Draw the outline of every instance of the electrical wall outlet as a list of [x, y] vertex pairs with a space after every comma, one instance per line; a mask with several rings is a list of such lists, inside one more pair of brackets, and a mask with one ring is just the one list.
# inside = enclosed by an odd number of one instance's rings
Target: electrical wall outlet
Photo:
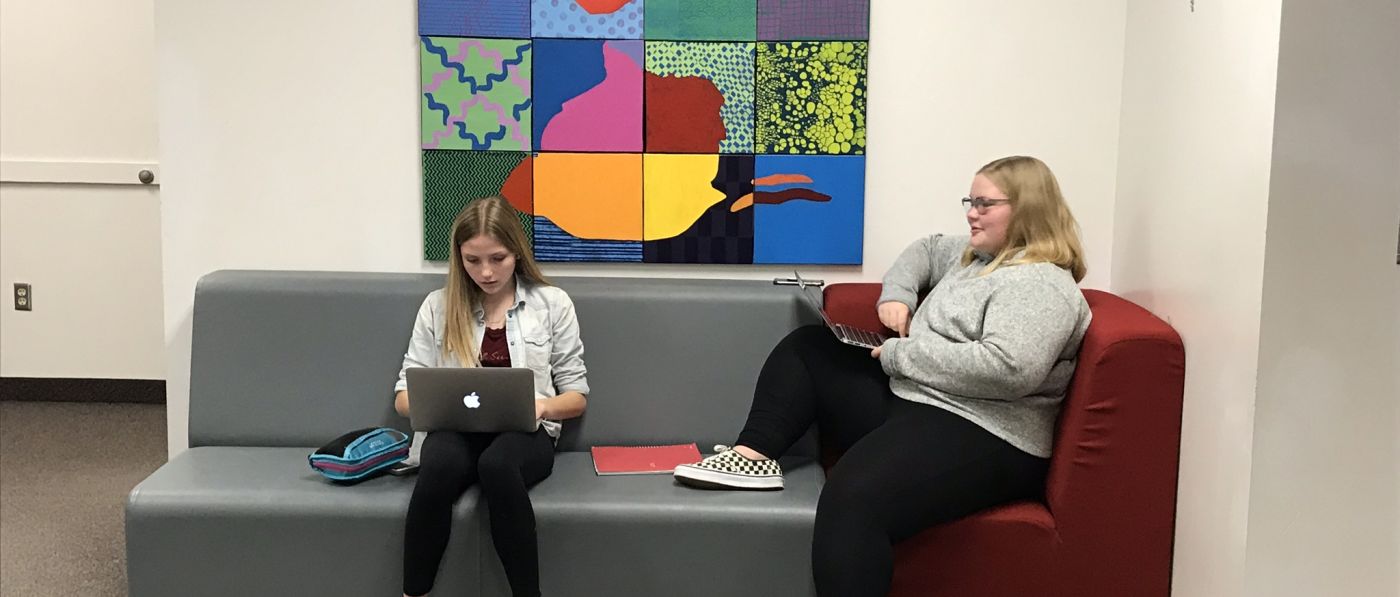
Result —
[[22, 311], [32, 311], [32, 289], [30, 284], [26, 283], [14, 283], [14, 309]]

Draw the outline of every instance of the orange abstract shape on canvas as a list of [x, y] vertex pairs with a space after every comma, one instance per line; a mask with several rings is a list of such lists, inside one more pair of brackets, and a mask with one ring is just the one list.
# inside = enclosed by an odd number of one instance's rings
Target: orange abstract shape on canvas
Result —
[[501, 194], [516, 210], [526, 214], [533, 214], [533, 184], [532, 161], [531, 156], [526, 156], [511, 172], [502, 185]]
[[775, 174], [754, 179], [755, 186], [771, 186], [798, 183], [812, 183], [813, 181], [810, 177], [800, 174]]
[[730, 208], [731, 213], [737, 213], [743, 209], [751, 207], [756, 204], [764, 204], [775, 205], [794, 200], [804, 200], [816, 202], [829, 202], [832, 196], [809, 189], [798, 188], [772, 192], [764, 191], [758, 191], [742, 196], [733, 203]]
[[577, 4], [590, 14], [610, 14], [615, 12], [633, 0], [576, 0]]
[[547, 218], [569, 234], [582, 239], [638, 241], [642, 240], [642, 191], [643, 175], [642, 154], [543, 153], [534, 158], [534, 214]]

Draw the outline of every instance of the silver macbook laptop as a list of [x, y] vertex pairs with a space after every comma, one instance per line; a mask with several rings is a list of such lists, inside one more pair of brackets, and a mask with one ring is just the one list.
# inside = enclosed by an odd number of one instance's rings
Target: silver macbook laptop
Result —
[[819, 292], [819, 287], [813, 284], [807, 283], [798, 273], [793, 272], [801, 293], [814, 310], [820, 314], [827, 326], [840, 341], [847, 344], [873, 349], [882, 345], [887, 336], [881, 333], [834, 322], [826, 315]]
[[407, 387], [410, 397], [410, 422], [413, 430], [425, 432], [443, 430], [470, 432], [534, 431], [536, 427], [533, 373], [529, 368], [409, 368], [406, 373]]

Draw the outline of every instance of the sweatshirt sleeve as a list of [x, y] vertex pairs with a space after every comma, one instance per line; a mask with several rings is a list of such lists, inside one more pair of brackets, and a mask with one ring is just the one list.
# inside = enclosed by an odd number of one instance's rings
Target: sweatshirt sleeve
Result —
[[982, 339], [959, 343], [938, 334], [924, 334], [916, 338], [898, 338], [887, 340], [882, 347], [880, 361], [884, 371], [893, 378], [902, 378], [945, 392], [973, 398], [1010, 400], [1028, 395], [1043, 383], [1078, 324], [1079, 313], [1073, 304], [1051, 284], [1041, 281], [1027, 281], [998, 288], [992, 293], [985, 308]]
[[902, 252], [886, 273], [882, 282], [882, 292], [876, 304], [893, 301], [907, 305], [912, 313], [917, 307], [919, 292], [931, 287], [945, 275], [952, 257], [949, 252], [961, 250], [967, 244], [941, 234], [936, 234], [915, 241]]

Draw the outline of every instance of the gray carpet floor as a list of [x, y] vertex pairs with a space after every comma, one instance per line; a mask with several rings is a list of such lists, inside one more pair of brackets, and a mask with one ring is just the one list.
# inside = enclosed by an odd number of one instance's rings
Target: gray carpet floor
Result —
[[0, 401], [0, 597], [127, 596], [122, 508], [128, 491], [166, 460], [166, 406], [144, 404], [31, 402]]

